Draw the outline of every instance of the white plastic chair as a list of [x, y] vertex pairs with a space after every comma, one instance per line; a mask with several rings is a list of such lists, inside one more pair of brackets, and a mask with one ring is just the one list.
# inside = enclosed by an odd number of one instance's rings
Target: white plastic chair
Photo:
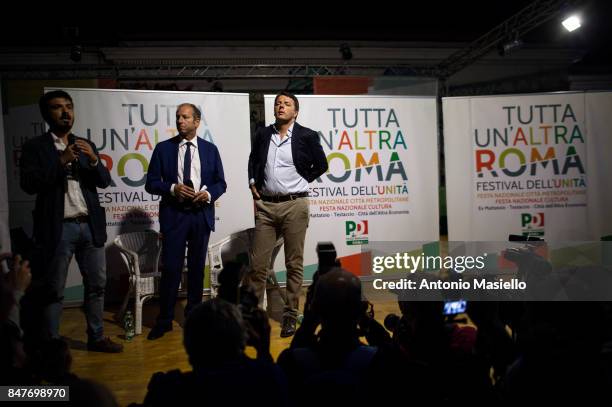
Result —
[[[246, 255], [248, 260], [248, 265], [249, 271], [251, 266], [252, 249], [254, 236], [254, 228], [250, 228], [230, 235], [208, 247], [210, 293], [212, 298], [216, 297], [219, 285], [218, 280], [218, 276], [223, 269], [224, 259], [229, 260], [235, 260], [241, 255]], [[268, 281], [274, 288], [279, 288], [273, 268], [276, 257], [280, 251], [284, 242], [282, 237], [277, 240], [271, 258], [271, 263], [269, 268]], [[263, 308], [267, 307], [266, 291], [264, 291]]]
[[135, 318], [135, 334], [142, 334], [142, 308], [145, 301], [155, 295], [157, 291], [158, 280], [161, 275], [158, 269], [161, 246], [160, 234], [152, 230], [127, 233], [118, 235], [114, 240], [114, 244], [118, 248], [125, 263], [129, 271], [130, 279], [129, 289], [123, 302], [119, 315], [121, 320], [126, 309], [131, 295], [133, 294], [135, 306], [134, 312]]

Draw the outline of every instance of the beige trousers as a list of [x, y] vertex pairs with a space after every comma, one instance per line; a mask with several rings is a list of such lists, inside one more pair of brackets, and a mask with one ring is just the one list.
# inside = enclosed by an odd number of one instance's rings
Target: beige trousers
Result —
[[277, 203], [256, 200], [255, 232], [252, 257], [252, 270], [247, 280], [254, 287], [261, 306], [266, 285], [267, 275], [271, 260], [272, 253], [278, 238], [282, 236], [284, 241], [285, 264], [287, 271], [286, 295], [287, 299], [283, 313], [283, 317], [297, 318], [300, 294], [303, 280], [303, 257], [305, 236], [309, 221], [309, 199], [304, 197], [289, 201]]

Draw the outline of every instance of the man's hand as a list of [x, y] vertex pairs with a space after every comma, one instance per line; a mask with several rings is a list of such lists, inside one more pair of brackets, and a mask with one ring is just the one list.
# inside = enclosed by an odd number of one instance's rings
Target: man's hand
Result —
[[183, 199], [193, 199], [195, 196], [195, 191], [190, 187], [186, 185], [182, 184], [176, 184], [174, 188], [174, 192], [176, 197]]
[[93, 163], [98, 160], [98, 159], [93, 150], [93, 149], [90, 144], [83, 140], [79, 139], [77, 139], [75, 143], [79, 151], [83, 152], [88, 158], [90, 161], [90, 163]]
[[195, 203], [202, 202], [206, 202], [210, 201], [210, 195], [208, 191], [204, 190], [205, 191], [200, 191], [195, 194], [193, 201]]
[[12, 288], [23, 292], [27, 289], [31, 282], [32, 277], [28, 259], [23, 261], [20, 255], [13, 256], [11, 253], [0, 253], [0, 262], [8, 261], [12, 263], [12, 268], [10, 265], [9, 268], [8, 281]]
[[62, 165], [62, 166], [66, 166], [67, 164], [72, 162], [78, 158], [79, 150], [77, 145], [76, 144], [72, 144], [67, 146], [60, 156], [60, 161]]
[[254, 200], [260, 200], [261, 198], [261, 197], [255, 185], [251, 185], [250, 188]]

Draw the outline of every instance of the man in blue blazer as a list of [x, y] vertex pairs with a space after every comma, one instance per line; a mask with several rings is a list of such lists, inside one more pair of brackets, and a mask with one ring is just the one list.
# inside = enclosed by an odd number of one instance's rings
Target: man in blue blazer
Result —
[[188, 299], [185, 311], [185, 316], [202, 301], [204, 268], [209, 237], [215, 226], [215, 216], [214, 203], [227, 189], [221, 159], [216, 145], [197, 137], [196, 132], [201, 120], [201, 111], [194, 105], [187, 102], [178, 106], [176, 113], [176, 124], [179, 135], [156, 145], [150, 161], [145, 188], [147, 192], [162, 196], [159, 208], [160, 231], [162, 235], [162, 259], [163, 267], [160, 288], [160, 309], [155, 326], [148, 335], [148, 339], [153, 340], [159, 338], [172, 329], [172, 321], [184, 262], [186, 245], [188, 249], [187, 259], [188, 271]]
[[25, 142], [20, 159], [20, 185], [25, 192], [36, 195], [33, 231], [35, 241], [41, 252], [40, 267], [35, 272], [35, 278], [41, 285], [49, 299], [43, 304], [44, 334], [47, 338], [58, 338], [65, 284], [71, 259], [75, 254], [84, 285], [84, 308], [87, 321], [88, 350], [114, 353], [122, 351], [123, 347], [103, 335], [103, 315], [106, 274], [104, 245], [107, 239], [105, 211], [99, 202], [97, 188], [107, 188], [111, 183], [110, 173], [100, 160], [95, 145], [89, 141], [70, 133], [75, 119], [72, 97], [67, 93], [59, 90], [46, 93], [40, 98], [39, 105], [42, 116], [49, 126], [49, 132]]

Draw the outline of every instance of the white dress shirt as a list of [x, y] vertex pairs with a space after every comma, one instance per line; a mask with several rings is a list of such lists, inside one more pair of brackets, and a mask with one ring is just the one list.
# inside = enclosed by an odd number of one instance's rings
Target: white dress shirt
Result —
[[308, 191], [308, 182], [298, 173], [294, 164], [291, 145], [292, 139], [292, 135], [294, 124], [288, 130], [286, 137], [281, 140], [280, 134], [274, 126], [275, 131], [271, 137], [265, 169], [265, 177], [262, 192], [266, 195], [273, 195], [271, 196], [294, 194]]
[[[66, 185], [64, 199], [64, 219], [65, 219], [88, 215], [88, 210], [78, 179], [71, 176], [68, 176], [66, 180]], [[68, 147], [62, 140], [52, 133], [51, 132], [54, 142], [54, 146], [59, 152], [63, 152]], [[73, 166], [74, 162], [67, 165]]]
[[[201, 165], [198, 147], [198, 137], [196, 136], [191, 141], [190, 154], [191, 152], [191, 179], [195, 192], [208, 190], [206, 185], [201, 185]], [[184, 158], [187, 147], [188, 140], [182, 139], [179, 144], [178, 153], [178, 166], [177, 170], [178, 176], [178, 183], [184, 184], [183, 176], [184, 164]], [[173, 196], [175, 196], [174, 188], [176, 184], [172, 184], [170, 191]], [[207, 203], [211, 200], [207, 199]]]

